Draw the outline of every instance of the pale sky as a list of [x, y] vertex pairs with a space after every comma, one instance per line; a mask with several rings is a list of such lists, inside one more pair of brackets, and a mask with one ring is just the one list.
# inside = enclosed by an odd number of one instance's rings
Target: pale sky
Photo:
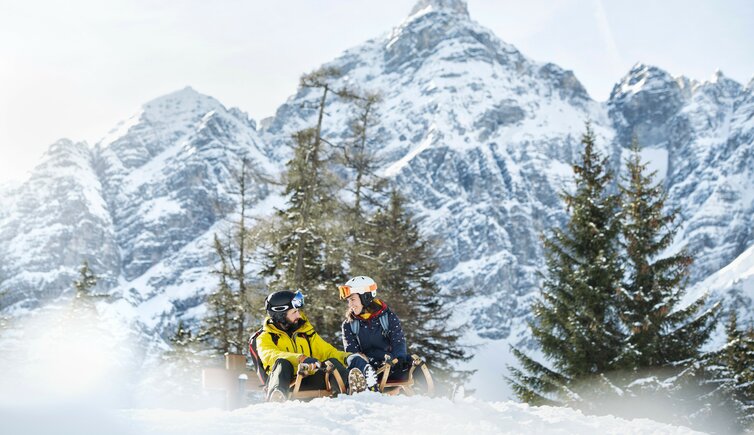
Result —
[[[238, 107], [258, 121], [269, 116], [295, 91], [299, 76], [338, 56], [345, 50], [389, 31], [407, 16], [416, 0], [159, 0], [0, 0], [0, 182], [23, 179], [51, 143], [62, 137], [93, 144], [120, 121], [129, 117], [145, 102], [188, 85], [230, 107]], [[535, 61], [552, 62], [573, 71], [595, 100], [606, 101], [613, 85], [637, 62], [655, 65], [673, 74], [706, 81], [717, 70], [745, 85], [754, 75], [754, 0], [467, 0], [471, 17]]]

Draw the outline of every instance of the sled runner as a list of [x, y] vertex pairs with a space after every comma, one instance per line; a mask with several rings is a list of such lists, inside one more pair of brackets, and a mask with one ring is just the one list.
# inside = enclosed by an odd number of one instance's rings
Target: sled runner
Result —
[[[384, 394], [392, 395], [405, 394], [409, 396], [420, 394], [430, 397], [434, 396], [434, 383], [426, 363], [415, 354], [411, 356], [413, 361], [406, 380], [398, 380], [388, 381], [391, 369], [398, 361], [397, 359], [390, 360], [386, 357], [384, 364], [376, 371], [379, 377], [379, 391]], [[426, 381], [426, 386], [422, 386], [414, 381], [414, 373], [417, 368], [420, 369]]]
[[[298, 368], [297, 375], [290, 387], [291, 391], [289, 398], [303, 400], [324, 397], [329, 397], [341, 393], [345, 393], [345, 385], [341, 376], [330, 361], [325, 361], [318, 366], [314, 364], [309, 364], [301, 363]], [[325, 389], [309, 390], [300, 390], [301, 383], [304, 378], [319, 372], [325, 372]], [[337, 392], [333, 390], [331, 377], [335, 379], [337, 388]]]

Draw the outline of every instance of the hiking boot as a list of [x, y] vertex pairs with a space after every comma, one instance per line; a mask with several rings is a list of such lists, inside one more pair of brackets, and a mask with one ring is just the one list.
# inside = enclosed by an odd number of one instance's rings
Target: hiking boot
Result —
[[370, 391], [376, 392], [379, 391], [378, 382], [378, 378], [377, 374], [375, 370], [372, 366], [368, 364], [365, 368], [364, 373], [366, 388]]
[[268, 398], [268, 402], [281, 403], [286, 401], [287, 399], [286, 395], [281, 391], [277, 389], [274, 389]]
[[359, 368], [352, 368], [349, 372], [348, 380], [349, 386], [349, 395], [362, 392], [367, 389], [367, 381], [364, 375]]

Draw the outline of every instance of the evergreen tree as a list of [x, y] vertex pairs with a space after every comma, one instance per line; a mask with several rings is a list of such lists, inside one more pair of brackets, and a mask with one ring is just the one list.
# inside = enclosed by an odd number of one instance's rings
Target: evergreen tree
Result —
[[509, 367], [512, 376], [508, 380], [518, 397], [527, 403], [568, 403], [576, 405], [585, 400], [582, 388], [588, 388], [591, 395], [597, 393], [594, 386], [581, 387], [586, 381], [605, 378], [600, 375], [613, 370], [620, 351], [623, 338], [614, 297], [620, 288], [622, 273], [619, 255], [620, 215], [620, 197], [610, 192], [611, 172], [608, 167], [608, 162], [595, 148], [595, 136], [589, 123], [582, 139], [584, 150], [574, 168], [574, 193], [562, 193], [570, 217], [565, 229], [554, 229], [549, 237], [544, 239], [547, 269], [540, 297], [533, 305], [535, 320], [529, 326], [551, 368], [516, 349], [511, 349], [522, 365], [523, 370]]
[[445, 304], [433, 276], [438, 267], [432, 258], [432, 245], [421, 236], [409, 212], [405, 210], [404, 199], [393, 189], [388, 207], [377, 211], [368, 221], [362, 251], [365, 257], [358, 267], [352, 266], [353, 275], [369, 275], [379, 284], [378, 297], [384, 298], [400, 319], [410, 353], [416, 353], [422, 357], [439, 380], [455, 383], [463, 381], [470, 373], [456, 370], [452, 365], [455, 361], [467, 361], [470, 357], [461, 342], [462, 329], [458, 328], [449, 328], [447, 323], [451, 316], [450, 308]]
[[678, 211], [664, 212], [667, 195], [659, 184], [651, 183], [655, 173], [647, 174], [647, 164], [642, 163], [638, 144], [634, 138], [631, 157], [627, 161], [627, 186], [622, 188], [624, 201], [623, 212], [624, 219], [622, 232], [626, 250], [627, 279], [620, 294], [621, 316], [628, 332], [622, 353], [619, 358], [621, 367], [634, 371], [651, 368], [681, 366], [684, 361], [699, 358], [702, 345], [707, 342], [716, 324], [717, 308], [700, 312], [706, 303], [706, 297], [700, 298], [684, 309], [678, 310], [678, 305], [685, 292], [689, 266], [693, 259], [683, 252], [661, 258], [659, 257], [671, 244], [677, 229], [672, 226], [677, 216]]
[[345, 225], [348, 229], [348, 247], [347, 252], [348, 262], [351, 268], [363, 269], [364, 252], [361, 251], [362, 243], [366, 233], [367, 207], [380, 207], [380, 200], [386, 184], [386, 180], [376, 174], [380, 161], [373, 149], [375, 149], [374, 141], [375, 135], [372, 129], [376, 127], [379, 119], [377, 108], [381, 100], [380, 96], [376, 94], [366, 94], [353, 98], [358, 114], [350, 121], [350, 129], [353, 136], [343, 149], [340, 160], [348, 177], [345, 182], [345, 188], [351, 195], [348, 202], [342, 203], [345, 211], [342, 215]]
[[76, 292], [74, 298], [73, 305], [74, 311], [83, 310], [93, 310], [96, 300], [109, 297], [105, 294], [96, 293], [92, 290], [97, 286], [97, 278], [90, 268], [87, 260], [84, 260], [79, 270], [79, 278], [72, 283]]
[[324, 148], [327, 143], [322, 137], [323, 119], [330, 92], [351, 98], [347, 91], [335, 91], [330, 82], [340, 74], [337, 70], [323, 69], [302, 77], [301, 86], [305, 88], [317, 89], [323, 92], [317, 107], [317, 122], [315, 126], [296, 132], [293, 136], [295, 146], [293, 159], [287, 163], [287, 182], [285, 193], [289, 200], [288, 207], [277, 212], [279, 225], [275, 230], [278, 245], [269, 253], [263, 274], [272, 277], [271, 287], [276, 290], [302, 291], [307, 297], [306, 313], [321, 335], [328, 339], [336, 338], [335, 331], [339, 330], [339, 316], [333, 304], [336, 285], [344, 280], [344, 244], [345, 234], [338, 218], [339, 204], [337, 198], [338, 180], [328, 168], [329, 152]]
[[741, 432], [754, 429], [754, 329], [750, 328], [745, 332], [738, 329], [736, 312], [732, 309], [726, 330], [727, 334], [726, 345], [721, 349], [708, 355], [705, 366], [707, 378], [715, 390], [705, 398], [709, 402], [716, 402], [728, 409], [734, 416], [727, 428], [728, 430]]
[[215, 251], [220, 261], [220, 268], [214, 272], [219, 276], [219, 283], [217, 289], [207, 297], [207, 309], [208, 313], [203, 320], [203, 327], [199, 337], [204, 341], [218, 354], [232, 353], [241, 354], [245, 353], [247, 332], [245, 328], [244, 320], [247, 307], [240, 293], [232, 289], [229, 281], [233, 275], [230, 269], [227, 248], [215, 233], [214, 240]]

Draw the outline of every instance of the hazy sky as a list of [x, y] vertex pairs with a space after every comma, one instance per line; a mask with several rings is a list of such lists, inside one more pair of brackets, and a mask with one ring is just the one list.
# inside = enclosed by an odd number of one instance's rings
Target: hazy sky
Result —
[[[273, 115], [275, 110], [295, 89], [299, 76], [338, 56], [342, 51], [389, 31], [409, 13], [416, 0], [156, 0], [68, 0], [64, 1], [0, 0], [0, 182], [24, 177], [51, 143], [62, 137], [94, 143], [119, 121], [129, 117], [146, 101], [189, 85], [229, 106], [237, 106], [257, 120]], [[595, 100], [605, 100], [614, 84], [638, 61], [656, 65], [673, 74], [706, 81], [717, 69], [745, 85], [754, 75], [754, 0], [467, 0], [471, 17], [534, 60], [553, 62], [574, 72]]]

